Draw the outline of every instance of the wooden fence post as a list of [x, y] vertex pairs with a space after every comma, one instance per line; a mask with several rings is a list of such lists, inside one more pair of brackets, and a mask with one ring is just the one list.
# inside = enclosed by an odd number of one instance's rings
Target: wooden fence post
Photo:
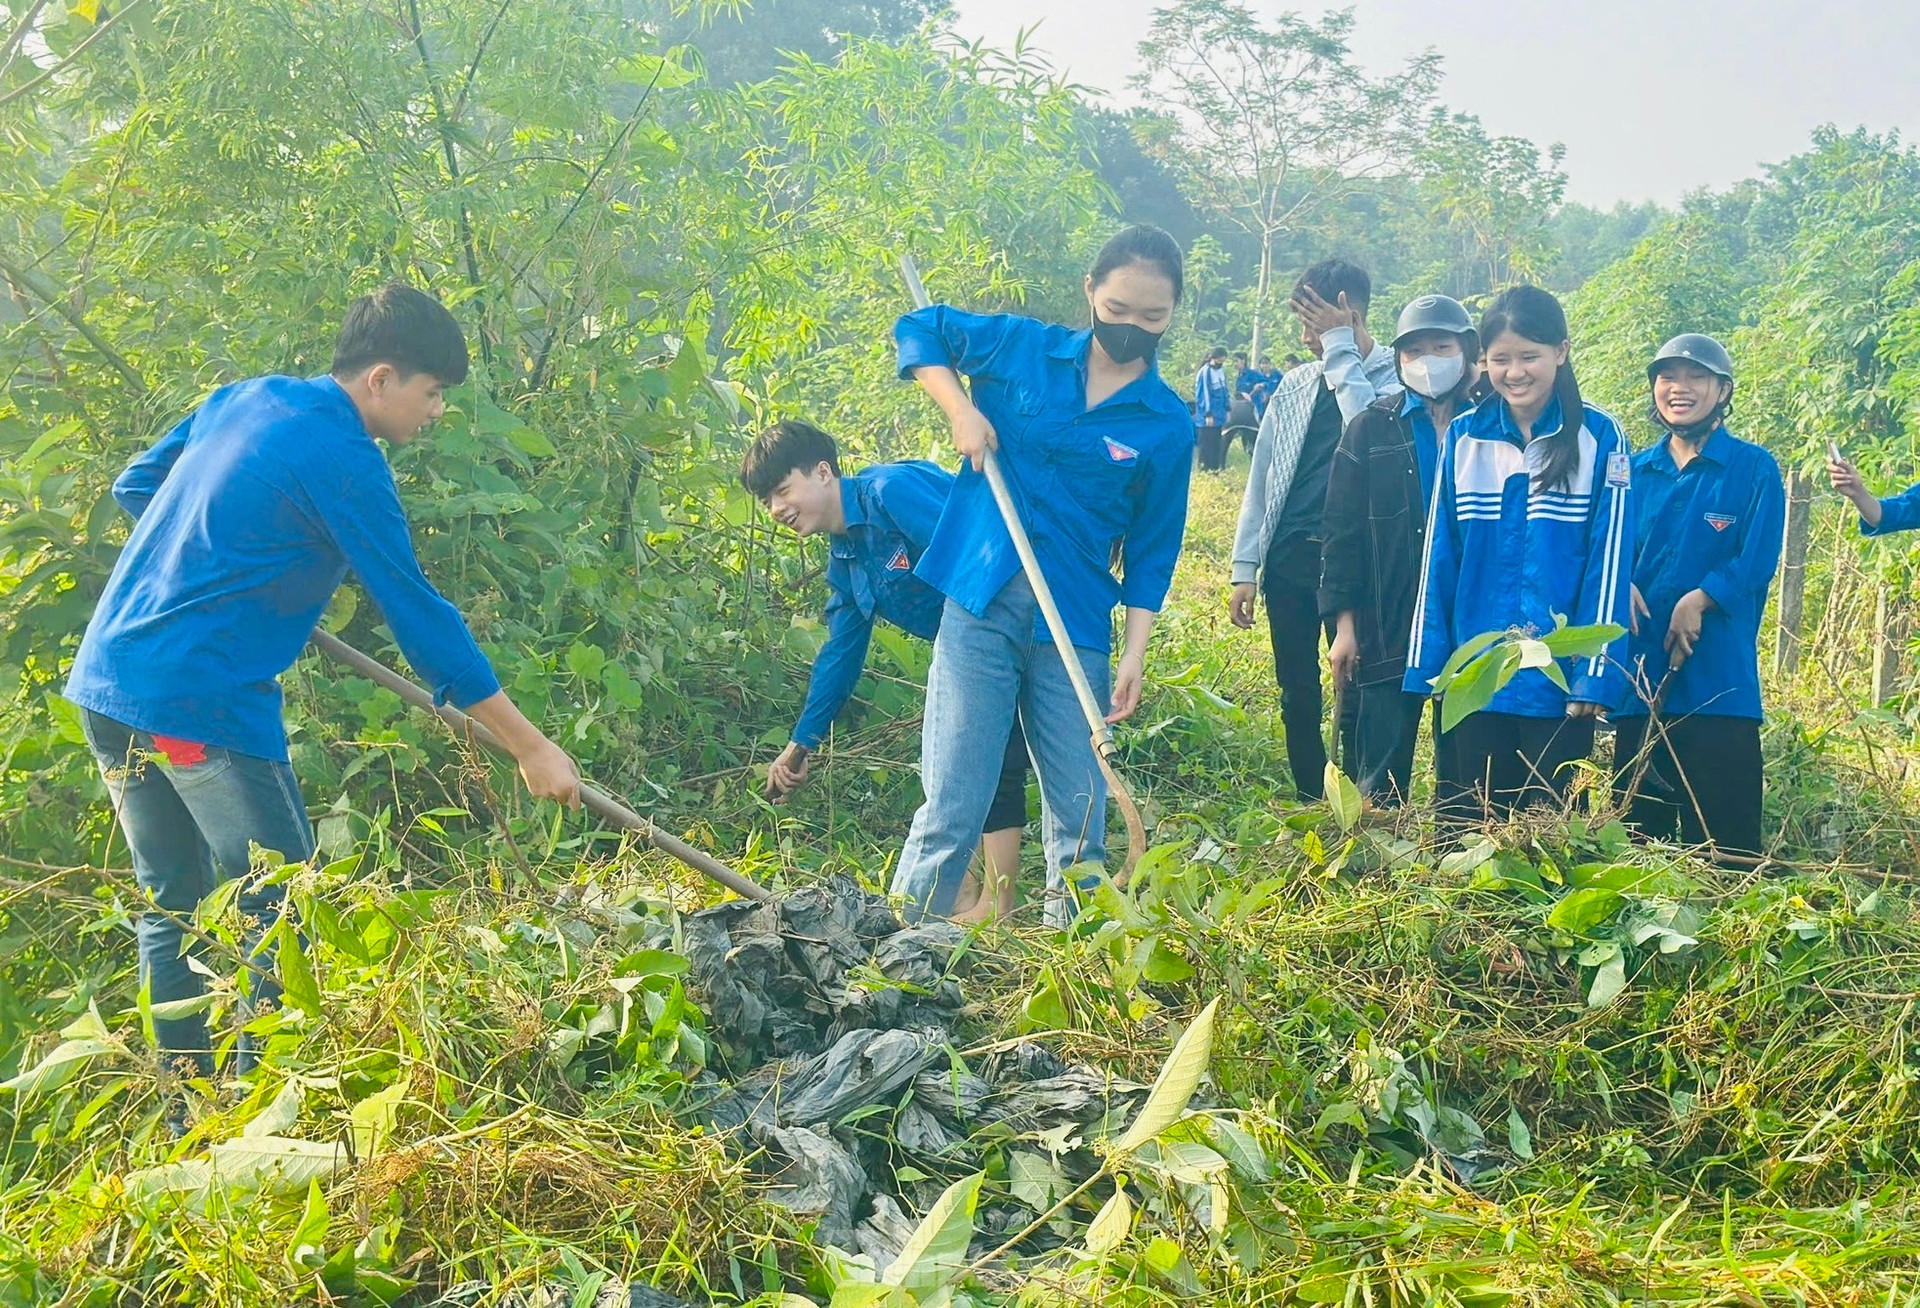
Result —
[[1906, 593], [1904, 578], [1898, 583], [1890, 581], [1883, 575], [1877, 581], [1871, 692], [1873, 703], [1879, 706], [1898, 696], [1903, 690], [1902, 664], [1910, 632], [1909, 608], [1902, 601]]
[[1810, 531], [1811, 505], [1811, 488], [1805, 475], [1796, 469], [1789, 474], [1787, 510], [1781, 567], [1774, 671], [1776, 676], [1787, 676], [1798, 670], [1800, 660], [1806, 577], [1805, 573]]

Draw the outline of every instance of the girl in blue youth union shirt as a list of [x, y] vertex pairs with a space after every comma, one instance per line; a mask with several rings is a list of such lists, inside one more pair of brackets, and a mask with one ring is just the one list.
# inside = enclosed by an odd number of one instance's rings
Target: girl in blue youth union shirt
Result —
[[[1712, 844], [1720, 861], [1750, 867], [1762, 844], [1762, 704], [1757, 648], [1760, 622], [1781, 550], [1786, 501], [1780, 468], [1767, 450], [1731, 435], [1724, 424], [1734, 392], [1733, 363], [1726, 350], [1711, 337], [1689, 332], [1666, 342], [1648, 368], [1652, 419], [1667, 435], [1634, 458], [1637, 529], [1631, 669], [1635, 691], [1616, 715], [1616, 787], [1633, 798], [1630, 817], [1646, 834], [1667, 837], [1677, 829], [1686, 845]], [[1648, 739], [1655, 702], [1661, 717]]]
[[[1455, 649], [1481, 633], [1514, 629], [1551, 632], [1559, 614], [1572, 625], [1628, 623], [1631, 579], [1630, 454], [1616, 422], [1602, 410], [1583, 403], [1573, 371], [1565, 314], [1556, 298], [1540, 288], [1519, 286], [1500, 294], [1480, 323], [1485, 369], [1496, 394], [1451, 423], [1429, 517], [1428, 548], [1414, 618], [1405, 690], [1424, 694]], [[1568, 763], [1591, 753], [1596, 713], [1618, 707], [1627, 693], [1624, 635], [1596, 657], [1561, 661], [1568, 692], [1538, 669], [1523, 669], [1480, 711], [1462, 720], [1451, 735], [1459, 781], [1476, 792], [1483, 815], [1504, 816], [1524, 802], [1565, 797]]]
[[[896, 327], [900, 374], [917, 380], [946, 414], [964, 464], [916, 573], [946, 596], [928, 681], [921, 765], [925, 801], [916, 814], [892, 883], [925, 913], [949, 915], [995, 789], [996, 767], [1018, 710], [1040, 780], [1052, 922], [1067, 916], [1063, 868], [1104, 859], [1105, 785], [1079, 704], [980, 467], [985, 450], [994, 448], [1078, 658], [1097, 697], [1110, 700], [1109, 722], [1128, 717], [1138, 705], [1148, 635], [1169, 588], [1184, 529], [1194, 433], [1186, 405], [1158, 374], [1152, 356], [1183, 291], [1183, 258], [1175, 241], [1160, 229], [1134, 226], [1103, 246], [1084, 284], [1093, 325], [1080, 331], [1012, 315], [978, 315], [937, 304], [901, 317]], [[1113, 607], [1126, 606], [1124, 649], [1110, 679]], [[1117, 547], [1121, 577], [1111, 570]]]

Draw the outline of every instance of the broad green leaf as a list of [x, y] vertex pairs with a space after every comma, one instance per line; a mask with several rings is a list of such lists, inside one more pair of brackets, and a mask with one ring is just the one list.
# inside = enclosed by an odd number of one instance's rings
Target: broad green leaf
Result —
[[0, 1089], [13, 1091], [17, 1096], [15, 1113], [24, 1113], [42, 1098], [63, 1086], [75, 1076], [87, 1061], [100, 1055], [115, 1052], [117, 1048], [110, 1040], [91, 1037], [63, 1041], [32, 1067], [1, 1083]]
[[1625, 628], [1617, 624], [1592, 624], [1575, 627], [1563, 626], [1542, 637], [1542, 641], [1556, 658], [1577, 657], [1591, 657], [1600, 653], [1612, 642], [1625, 634]]
[[612, 967], [610, 975], [615, 978], [671, 977], [684, 974], [690, 966], [686, 958], [666, 950], [656, 949], [644, 949], [627, 955]]
[[1204, 1184], [1216, 1179], [1229, 1169], [1228, 1160], [1210, 1146], [1192, 1141], [1171, 1140], [1143, 1144], [1138, 1162], [1142, 1169], [1152, 1168], [1177, 1181], [1189, 1184]]
[[1603, 886], [1588, 886], [1571, 892], [1559, 901], [1547, 915], [1547, 924], [1575, 935], [1585, 935], [1611, 918], [1623, 902], [1623, 897], [1619, 892]]
[[1103, 1257], [1119, 1246], [1130, 1233], [1133, 1216], [1132, 1204], [1123, 1185], [1117, 1187], [1089, 1224], [1084, 1245], [1088, 1254], [1095, 1257]]
[[1071, 1019], [1057, 980], [1050, 966], [1042, 969], [1038, 983], [1023, 1005], [1023, 1020], [1021, 1024], [1023, 1031], [1052, 1030], [1064, 1029], [1071, 1025]]
[[86, 1011], [61, 1030], [60, 1034], [63, 1040], [110, 1040], [110, 1034], [95, 1005], [90, 1002]]
[[978, 1173], [951, 1184], [932, 1206], [896, 1258], [881, 1275], [881, 1284], [899, 1287], [917, 1296], [929, 1293], [956, 1276], [966, 1266], [966, 1254], [973, 1235], [973, 1218], [985, 1172]]
[[1141, 1111], [1115, 1146], [1116, 1152], [1127, 1153], [1156, 1138], [1169, 1126], [1182, 1117], [1209, 1063], [1215, 1017], [1219, 1002], [1217, 996], [1201, 1012], [1177, 1040], [1170, 1056], [1157, 1078]]
[[395, 1126], [400, 1105], [405, 1101], [408, 1087], [404, 1080], [399, 1080], [355, 1103], [348, 1114], [356, 1159], [363, 1161], [377, 1154], [384, 1146]]
[[1627, 987], [1624, 956], [1617, 954], [1597, 968], [1587, 998], [1588, 1008], [1598, 1009], [1610, 1005]]
[[1515, 1107], [1510, 1107], [1508, 1119], [1508, 1143], [1514, 1154], [1525, 1161], [1534, 1157], [1531, 1133]]
[[1444, 664], [1440, 673], [1434, 680], [1437, 689], [1444, 689], [1455, 676], [1469, 663], [1489, 647], [1506, 636], [1504, 629], [1476, 635], [1457, 648]]
[[843, 1282], [835, 1288], [828, 1308], [916, 1308], [914, 1295], [897, 1286], [856, 1282]]
[[288, 1263], [297, 1271], [302, 1272], [313, 1263], [321, 1262], [324, 1257], [324, 1246], [330, 1226], [330, 1218], [319, 1180], [315, 1178], [309, 1182], [307, 1196], [301, 1219], [288, 1243]]
[[1519, 653], [1516, 645], [1504, 644], [1489, 650], [1483, 659], [1472, 664], [1445, 688], [1442, 700], [1442, 730], [1450, 730], [1467, 716], [1484, 708], [1507, 683], [1517, 668]]
[[1537, 668], [1544, 669], [1553, 665], [1555, 661], [1554, 656], [1549, 646], [1542, 640], [1531, 638], [1522, 638], [1517, 641], [1519, 653], [1519, 668], [1524, 669]]
[[275, 1194], [302, 1191], [314, 1180], [329, 1181], [347, 1162], [345, 1147], [337, 1143], [322, 1143], [276, 1136], [242, 1136], [214, 1145], [209, 1152], [214, 1182], [236, 1190]]
[[1351, 832], [1360, 820], [1363, 810], [1362, 797], [1355, 783], [1331, 760], [1325, 765], [1324, 792], [1336, 821], [1342, 832]]
[[1015, 1199], [1038, 1214], [1047, 1211], [1063, 1188], [1065, 1174], [1059, 1165], [1046, 1155], [1031, 1150], [1015, 1149], [1007, 1154], [1008, 1189]]
[[214, 992], [209, 991], [196, 996], [149, 1005], [149, 1012], [151, 1017], [157, 1020], [176, 1020], [204, 1012], [211, 1008], [218, 997]]
[[211, 1192], [214, 1177], [211, 1160], [204, 1157], [169, 1163], [130, 1172], [123, 1178], [122, 1186], [130, 1202], [149, 1213], [163, 1207], [203, 1207]]
[[276, 966], [287, 1004], [311, 1016], [319, 1016], [321, 1003], [319, 987], [297, 932], [289, 929], [282, 933], [275, 955]]
[[298, 1081], [291, 1079], [284, 1083], [272, 1101], [255, 1117], [242, 1128], [242, 1135], [254, 1137], [282, 1135], [298, 1122], [303, 1102], [303, 1088]]
[[532, 457], [545, 458], [554, 457], [558, 452], [552, 441], [535, 427], [522, 424], [509, 429], [505, 434], [508, 440], [524, 453]]

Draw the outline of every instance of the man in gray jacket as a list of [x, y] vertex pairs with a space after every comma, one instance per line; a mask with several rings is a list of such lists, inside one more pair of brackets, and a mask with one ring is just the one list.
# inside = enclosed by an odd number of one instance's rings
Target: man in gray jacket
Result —
[[1321, 570], [1322, 514], [1332, 460], [1344, 427], [1379, 396], [1399, 389], [1392, 352], [1371, 338], [1364, 323], [1372, 286], [1368, 273], [1343, 259], [1328, 259], [1309, 267], [1297, 281], [1290, 306], [1302, 324], [1302, 341], [1316, 357], [1285, 374], [1267, 405], [1255, 444], [1232, 553], [1230, 616], [1236, 627], [1251, 628], [1256, 588], [1264, 592], [1290, 766], [1297, 794], [1307, 801], [1322, 797], [1326, 756], [1321, 737], [1320, 621], [1317, 598]]

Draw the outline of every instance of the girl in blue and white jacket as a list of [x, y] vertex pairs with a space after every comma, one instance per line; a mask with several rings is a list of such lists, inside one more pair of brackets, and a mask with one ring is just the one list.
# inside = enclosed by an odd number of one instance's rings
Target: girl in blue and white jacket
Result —
[[1553, 294], [1522, 285], [1501, 293], [1480, 323], [1486, 373], [1495, 393], [1451, 424], [1430, 512], [1426, 558], [1414, 618], [1405, 690], [1424, 694], [1456, 648], [1482, 633], [1515, 629], [1537, 636], [1553, 631], [1559, 614], [1572, 626], [1616, 622], [1624, 633], [1596, 657], [1559, 660], [1568, 691], [1536, 667], [1522, 670], [1482, 709], [1449, 732], [1443, 769], [1475, 792], [1481, 815], [1505, 816], [1525, 802], [1563, 799], [1569, 777], [1565, 765], [1590, 753], [1597, 713], [1619, 706], [1628, 690], [1625, 660], [1634, 537], [1630, 507], [1630, 450], [1614, 418], [1581, 399], [1572, 364], [1565, 313]]

